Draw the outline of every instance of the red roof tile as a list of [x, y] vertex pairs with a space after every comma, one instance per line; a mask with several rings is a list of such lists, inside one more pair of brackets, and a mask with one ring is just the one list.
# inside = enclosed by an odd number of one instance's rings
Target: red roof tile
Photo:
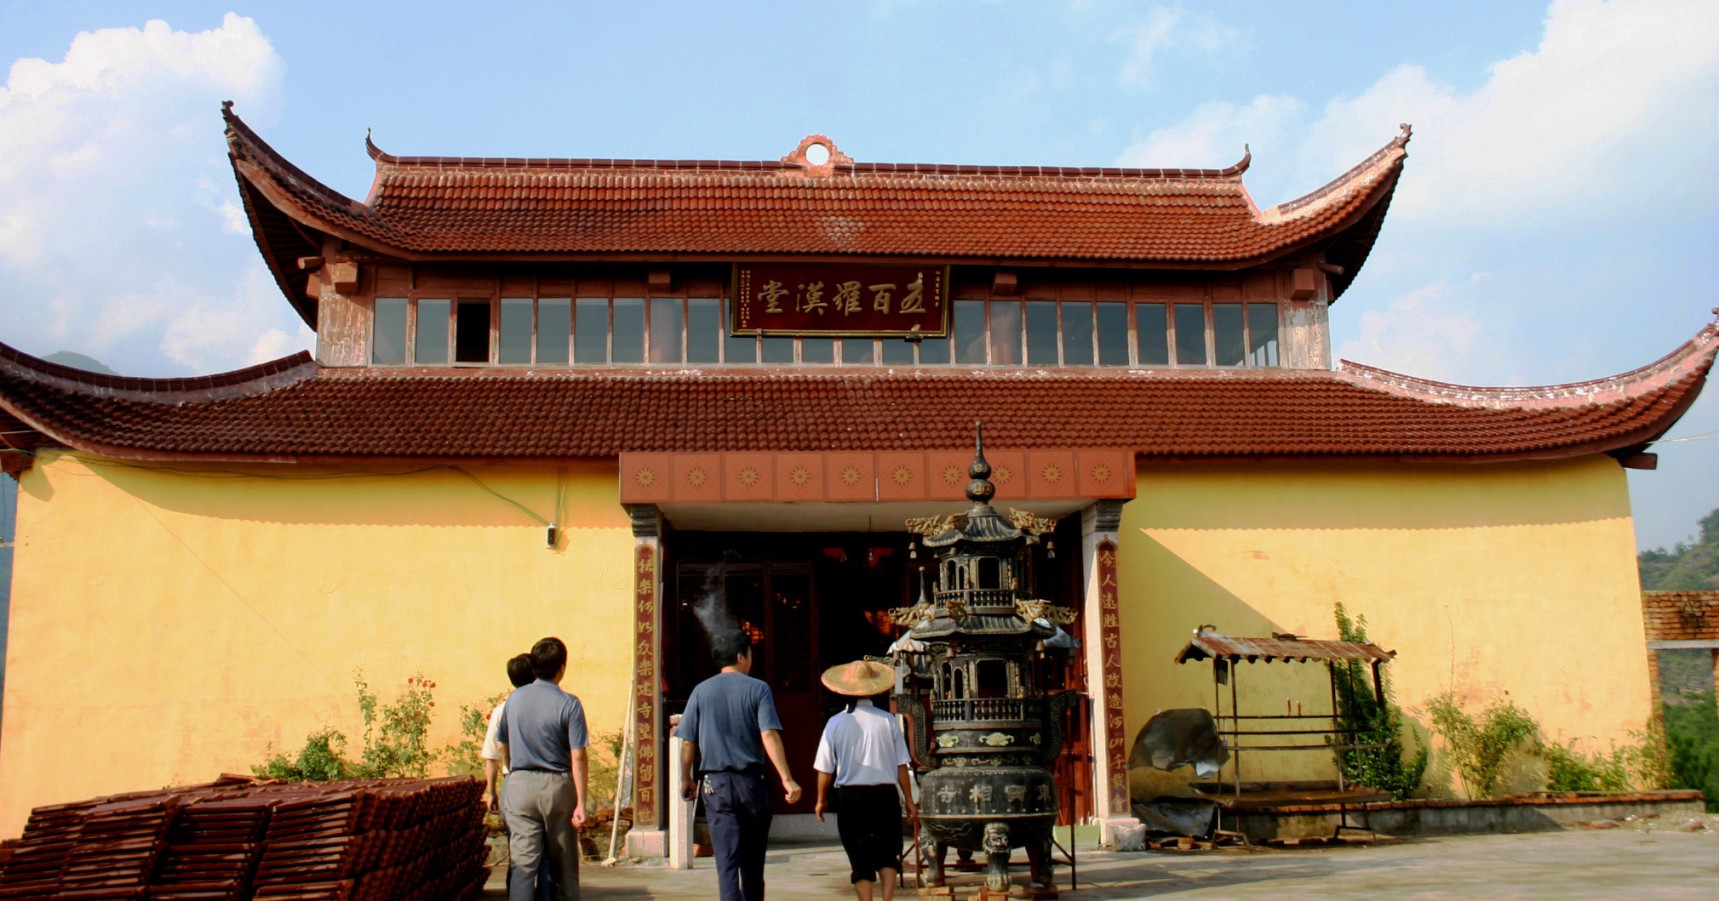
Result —
[[[842, 163], [817, 169], [792, 161], [758, 162], [415, 158], [393, 157], [373, 149], [377, 176], [369, 200], [361, 204], [322, 185], [283, 159], [228, 110], [230, 152], [260, 237], [266, 225], [259, 207], [269, 205], [297, 221], [386, 253], [417, 259], [479, 254], [592, 256], [667, 255], [718, 258], [784, 254], [935, 257], [953, 262], [1084, 260], [1231, 267], [1258, 263], [1359, 226], [1368, 246], [1404, 163], [1407, 131], [1353, 170], [1305, 198], [1263, 211], [1256, 209], [1241, 180], [1247, 161], [1225, 170], [1165, 170]], [[1345, 263], [1354, 270], [1366, 256], [1364, 246]]]
[[1551, 458], [1638, 450], [1665, 432], [1697, 397], [1719, 347], [1717, 323], [1656, 364], [1609, 380], [1541, 389], [1486, 389], [1436, 385], [1349, 364], [1337, 371], [1103, 371], [722, 369], [705, 371], [577, 370], [527, 373], [497, 369], [425, 371], [323, 369], [296, 357], [206, 386], [75, 378], [0, 344], [0, 410], [55, 443], [108, 456], [143, 459], [296, 460], [379, 458], [516, 460], [614, 457], [624, 452], [852, 451], [960, 449], [970, 443], [973, 420], [984, 419], [988, 439], [998, 448], [1115, 447], [1151, 458], [1349, 458], [1482, 461]]

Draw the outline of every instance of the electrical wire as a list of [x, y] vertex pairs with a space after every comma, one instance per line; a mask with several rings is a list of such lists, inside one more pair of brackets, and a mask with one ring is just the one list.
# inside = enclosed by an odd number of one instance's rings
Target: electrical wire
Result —
[[324, 668], [319, 666], [277, 625], [212, 566], [140, 499], [133, 497], [133, 501], [170, 537], [181, 546], [185, 553], [198, 563], [259, 621], [268, 627], [290, 649], [304, 662], [308, 671], [315, 673], [333, 689], [341, 689], [324, 674]]
[[1667, 438], [1659, 439], [1656, 443], [1662, 444], [1712, 440], [1719, 440], [1719, 431], [1714, 431], [1672, 438]]

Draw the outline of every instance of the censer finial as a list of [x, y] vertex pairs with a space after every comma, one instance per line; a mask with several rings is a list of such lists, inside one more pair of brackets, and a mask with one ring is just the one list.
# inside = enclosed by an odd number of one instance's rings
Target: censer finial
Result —
[[969, 469], [970, 481], [966, 489], [966, 497], [974, 503], [988, 503], [995, 493], [995, 489], [988, 478], [992, 471], [983, 454], [983, 421], [975, 421], [975, 441], [976, 455]]

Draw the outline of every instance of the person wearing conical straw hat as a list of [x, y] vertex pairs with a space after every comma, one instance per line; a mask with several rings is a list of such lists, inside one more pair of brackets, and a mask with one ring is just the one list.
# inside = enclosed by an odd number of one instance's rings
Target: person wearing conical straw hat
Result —
[[830, 691], [849, 698], [846, 709], [831, 718], [824, 729], [813, 765], [817, 773], [817, 793], [814, 811], [820, 823], [829, 807], [830, 788], [835, 787], [837, 829], [852, 869], [851, 880], [860, 901], [872, 901], [874, 884], [881, 886], [882, 901], [892, 901], [902, 846], [902, 801], [912, 822], [918, 820], [909, 766], [911, 761], [903, 733], [895, 715], [877, 708], [872, 699], [894, 689], [896, 670], [884, 663], [862, 660], [833, 667], [825, 671], [820, 679]]

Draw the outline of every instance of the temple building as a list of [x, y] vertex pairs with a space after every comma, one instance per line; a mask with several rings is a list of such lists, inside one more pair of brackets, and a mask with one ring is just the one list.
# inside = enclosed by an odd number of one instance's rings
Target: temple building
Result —
[[[1552, 733], [1605, 749], [1648, 721], [1651, 704], [1626, 468], [1653, 468], [1652, 446], [1696, 400], [1719, 348], [1715, 324], [1641, 369], [1574, 385], [1467, 388], [1332, 359], [1329, 319], [1367, 261], [1406, 163], [1409, 129], [1312, 194], [1262, 210], [1243, 185], [1249, 158], [1222, 170], [935, 165], [854, 161], [825, 136], [808, 136], [778, 160], [724, 161], [404, 157], [368, 145], [376, 179], [363, 200], [341, 196], [278, 154], [227, 108], [229, 155], [257, 246], [285, 299], [316, 333], [316, 351], [204, 378], [146, 379], [83, 373], [0, 345], [0, 462], [20, 483], [0, 754], [0, 836], [17, 835], [34, 806], [239, 772], [330, 724], [357, 740], [354, 672], [385, 696], [419, 672], [438, 683], [434, 744], [455, 740], [454, 709], [504, 691], [504, 661], [544, 635], [562, 636], [573, 654], [566, 686], [583, 698], [593, 730], [637, 736], [635, 851], [665, 848], [666, 720], [710, 671], [701, 618], [730, 616], [758, 639], [756, 674], [773, 685], [793, 766], [805, 784], [827, 704], [816, 677], [824, 667], [884, 651], [901, 633], [888, 611], [914, 604], [928, 577], [906, 520], [961, 512], [979, 421], [998, 506], [1049, 525], [1032, 565], [1036, 594], [1079, 613], [1043, 671], [1084, 694], [1057, 769], [1064, 817], [1106, 823], [1130, 815], [1129, 743], [1158, 709], [1211, 706], [1212, 672], [1175, 659], [1201, 625], [1232, 635], [1335, 637], [1334, 605], [1366, 618], [1409, 720], [1425, 735], [1419, 704], [1447, 688], [1481, 701], [1509, 696]], [[1240, 697], [1321, 699], [1325, 682], [1258, 663]], [[1329, 752], [1258, 763], [1249, 779], [1330, 771]]]

